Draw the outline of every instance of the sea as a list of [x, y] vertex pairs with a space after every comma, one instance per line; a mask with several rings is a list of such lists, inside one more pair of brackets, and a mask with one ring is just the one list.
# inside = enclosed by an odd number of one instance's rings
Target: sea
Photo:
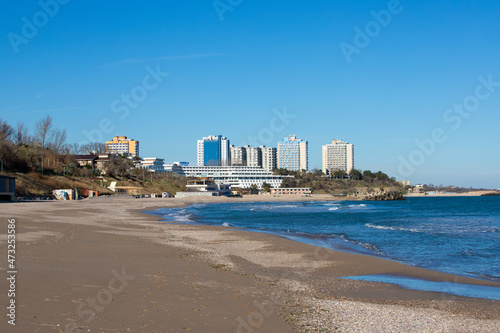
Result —
[[252, 202], [230, 203], [196, 204], [181, 208], [160, 209], [152, 213], [157, 215], [166, 221], [236, 227], [254, 231], [276, 234], [296, 241], [348, 252], [374, 256], [410, 265], [453, 274], [496, 282], [500, 282], [500, 197], [410, 197], [403, 201], [316, 201], [294, 202]]

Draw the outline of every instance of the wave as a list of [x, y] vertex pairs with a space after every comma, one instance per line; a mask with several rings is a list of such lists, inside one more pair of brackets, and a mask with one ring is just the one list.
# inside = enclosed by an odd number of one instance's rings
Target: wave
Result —
[[378, 254], [381, 255], [382, 253], [378, 247], [374, 244], [358, 241], [350, 239], [346, 236], [342, 234], [341, 236], [340, 234], [340, 238], [349, 243], [360, 246], [365, 249], [369, 250]]
[[341, 204], [337, 203], [324, 203], [321, 205], [326, 206], [338, 206]]
[[221, 224], [223, 225], [222, 226], [228, 227], [231, 225], [229, 223], [225, 222]]
[[327, 210], [331, 211], [334, 211], [339, 210], [339, 207], [332, 207]]
[[196, 222], [196, 216], [192, 214], [187, 212], [185, 209], [180, 209], [182, 210], [172, 212], [165, 214], [162, 215], [163, 218], [168, 221], [187, 222]]
[[386, 226], [380, 225], [375, 225], [370, 223], [366, 223], [365, 226], [369, 228], [384, 230], [401, 231], [405, 231], [419, 233], [423, 231], [421, 231], [413, 228], [395, 227]]

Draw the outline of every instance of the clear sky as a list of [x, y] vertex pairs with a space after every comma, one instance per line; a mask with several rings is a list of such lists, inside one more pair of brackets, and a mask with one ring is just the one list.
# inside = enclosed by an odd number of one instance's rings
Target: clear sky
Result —
[[235, 146], [251, 142], [273, 146], [289, 133], [309, 142], [309, 168], [321, 168], [321, 146], [338, 137], [355, 145], [355, 168], [381, 170], [392, 176], [418, 183], [500, 188], [500, 1], [431, 0], [371, 1], [252, 1], [248, 0], [150, 1], [98, 1], [60, 0], [26, 1], [5, 1], [0, 18], [1, 41], [0, 58], [1, 67], [0, 118], [14, 126], [20, 120], [33, 128], [35, 121], [49, 114], [56, 126], [67, 130], [69, 142], [84, 142], [91, 138], [111, 139], [115, 133], [140, 140], [141, 157], [163, 157], [167, 162], [182, 161], [196, 162], [196, 139], [213, 134], [227, 136]]

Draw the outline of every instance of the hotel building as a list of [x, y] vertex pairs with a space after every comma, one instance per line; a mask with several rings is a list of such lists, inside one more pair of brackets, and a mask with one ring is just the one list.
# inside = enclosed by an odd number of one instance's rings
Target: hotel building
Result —
[[106, 153], [113, 154], [123, 154], [134, 157], [139, 157], [139, 141], [129, 139], [125, 136], [120, 136], [116, 135], [112, 141], [106, 141], [105, 145], [106, 147]]
[[278, 157], [277, 164], [278, 168], [283, 168], [291, 171], [295, 171], [308, 170], [308, 142], [297, 138], [294, 134], [284, 138], [284, 141], [278, 142], [277, 153]]
[[277, 149], [274, 147], [270, 147], [260, 146], [260, 148], [262, 152], [262, 166], [265, 170], [270, 171], [271, 171], [277, 168]]
[[184, 166], [172, 165], [172, 172], [183, 176], [196, 178], [200, 177], [213, 179], [217, 185], [230, 185], [231, 187], [242, 188], [248, 188], [255, 184], [259, 189], [263, 189], [263, 182], [268, 183], [273, 188], [278, 188], [281, 186], [283, 178], [279, 175], [274, 175], [270, 172], [259, 167], [239, 166]]
[[221, 135], [212, 135], [197, 141], [197, 166], [228, 166], [230, 161], [230, 157], [229, 140]]
[[246, 166], [253, 167], [262, 167], [262, 152], [261, 148], [257, 147], [251, 147], [247, 145], [248, 146], [244, 146], [244, 147], [246, 151]]
[[323, 145], [322, 148], [322, 155], [323, 165], [322, 169], [324, 174], [327, 175], [339, 170], [346, 171], [344, 172], [349, 173], [354, 167], [354, 149], [353, 144], [350, 144], [341, 140], [337, 140], [333, 139], [331, 144]]
[[230, 165], [233, 166], [245, 166], [247, 161], [246, 149], [243, 147], [236, 147], [232, 144], [230, 147]]

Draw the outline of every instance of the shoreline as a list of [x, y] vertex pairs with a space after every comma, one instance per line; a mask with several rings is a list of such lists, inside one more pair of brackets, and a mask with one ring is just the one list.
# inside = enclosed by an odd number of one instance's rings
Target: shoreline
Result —
[[[410, 267], [414, 267], [446, 274], [483, 281], [495, 283], [500, 287], [500, 281], [494, 279], [478, 276], [461, 274], [456, 272], [448, 272], [434, 268], [430, 268], [414, 265], [407, 263], [402, 260], [395, 259], [381, 255], [355, 244], [350, 244], [344, 245], [345, 240], [338, 239], [333, 245], [331, 241], [328, 242], [324, 241], [322, 236], [317, 236], [305, 233], [295, 234], [289, 234], [284, 231], [269, 231], [235, 226], [230, 224], [228, 225], [217, 225], [193, 221], [177, 221], [169, 220], [156, 213], [158, 209], [150, 211], [142, 211], [141, 213], [149, 214], [158, 218], [160, 223], [171, 223], [176, 222], [180, 224], [205, 226], [208, 227], [215, 227], [220, 226], [250, 232], [261, 233], [283, 238], [289, 240], [300, 243], [346, 253], [372, 257], [397, 263]], [[295, 197], [294, 200], [259, 200], [252, 200], [252, 196], [248, 196], [248, 200], [238, 201], [222, 201], [213, 203], [231, 203], [235, 202], [239, 203], [266, 202], [272, 203], [277, 201], [286, 202], [317, 201], [333, 201], [331, 200], [300, 200], [299, 196]], [[182, 208], [197, 204], [198, 203], [177, 205], [170, 207], [162, 207], [167, 209], [174, 208]], [[339, 199], [334, 200], [351, 201], [355, 202], [361, 200]]]
[[[29, 299], [21, 300], [26, 327], [32, 332], [41, 319], [33, 319], [34, 314], [45, 311], [44, 325], [63, 325], [77, 320], [82, 327], [109, 329], [119, 322], [109, 319], [122, 316], [135, 331], [146, 322], [151, 332], [162, 331], [165, 326], [179, 332], [182, 327], [209, 328], [213, 331], [249, 331], [302, 332], [318, 330], [331, 331], [420, 331], [429, 332], [442, 330], [463, 331], [497, 331], [500, 327], [500, 301], [495, 301], [404, 289], [390, 284], [341, 279], [342, 276], [385, 274], [408, 276], [434, 281], [448, 281], [500, 287], [497, 283], [432, 271], [366, 255], [347, 253], [301, 243], [275, 235], [248, 231], [231, 227], [166, 223], [159, 223], [159, 217], [143, 211], [186, 206], [193, 203], [248, 202], [249, 198], [212, 198], [156, 199], [96, 198], [74, 202], [38, 202], [16, 203], [0, 206], [8, 216], [19, 219], [19, 242], [23, 263], [22, 285]], [[135, 300], [119, 294], [115, 303], [89, 324], [82, 323], [75, 310], [79, 301], [103, 287], [109, 281], [109, 270], [123, 266], [136, 271], [136, 281], [159, 288], [154, 292], [131, 288], [126, 294], [136, 294], [138, 300], [151, 299], [143, 308], [137, 308]], [[159, 304], [175, 315], [162, 320], [151, 310]], [[323, 201], [317, 197], [277, 198], [271, 201]], [[210, 312], [220, 313], [220, 320], [210, 322], [205, 315]], [[195, 297], [204, 298], [191, 310], [186, 299], [196, 301]], [[97, 257], [86, 257], [84, 253], [94, 253]], [[1, 241], [2, 249], [6, 248], [6, 241]], [[169, 264], [165, 266], [158, 263], [166, 260]], [[140, 255], [141, 261], [130, 260]], [[43, 304], [52, 305], [52, 311]], [[57, 303], [44, 303], [50, 299]], [[109, 253], [101, 257], [97, 253]], [[272, 199], [267, 196], [260, 201]], [[206, 307], [198, 307], [202, 302]]]

